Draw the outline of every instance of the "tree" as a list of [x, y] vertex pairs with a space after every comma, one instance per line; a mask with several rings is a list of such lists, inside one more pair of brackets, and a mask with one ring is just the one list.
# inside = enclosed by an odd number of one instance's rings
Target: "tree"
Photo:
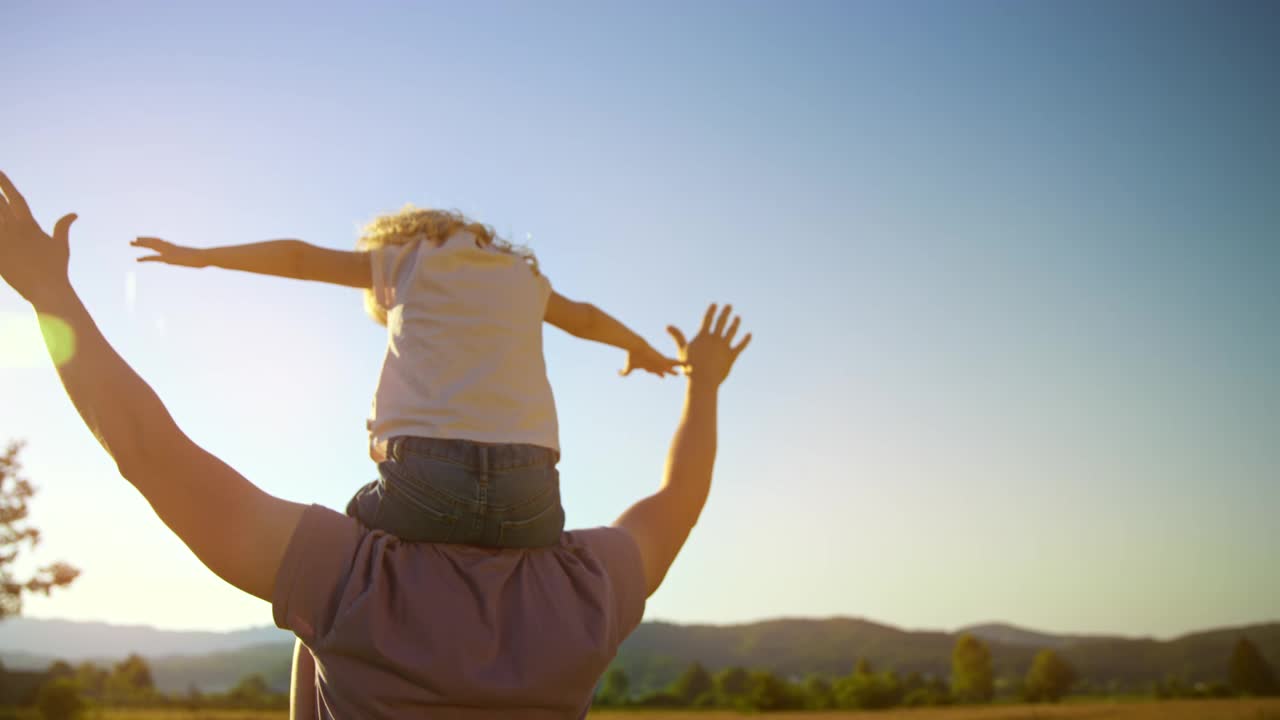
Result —
[[952, 701], [948, 685], [939, 678], [933, 677], [924, 681], [921, 686], [906, 691], [903, 700], [903, 704], [910, 707], [935, 706], [941, 706], [950, 705]]
[[630, 699], [630, 681], [625, 671], [619, 667], [614, 667], [607, 672], [599, 697], [602, 704], [618, 706], [626, 704]]
[[741, 667], [734, 666], [727, 668], [716, 675], [714, 682], [716, 692], [722, 699], [730, 701], [736, 698], [744, 698], [750, 691], [750, 676], [747, 670]]
[[227, 694], [227, 698], [233, 706], [238, 707], [260, 708], [270, 704], [273, 699], [273, 695], [264, 677], [259, 674], [252, 674], [245, 677], [233, 688]]
[[105, 696], [109, 674], [106, 670], [99, 667], [90, 662], [84, 662], [76, 668], [76, 680], [82, 691], [87, 697], [100, 700]]
[[1273, 694], [1278, 690], [1275, 676], [1271, 667], [1252, 642], [1243, 636], [1238, 639], [1230, 658], [1228, 672], [1229, 683], [1232, 689], [1240, 694], [1260, 696]]
[[1052, 649], [1045, 649], [1037, 653], [1026, 675], [1023, 692], [1025, 698], [1033, 702], [1043, 701], [1056, 702], [1062, 698], [1077, 681], [1076, 671]]
[[40, 689], [37, 696], [37, 706], [43, 720], [72, 720], [80, 715], [84, 708], [84, 703], [79, 693], [79, 688], [74, 680], [64, 677], [60, 677], [44, 684]]
[[771, 672], [759, 671], [750, 674], [747, 701], [752, 709], [763, 711], [780, 710], [787, 709], [794, 704], [792, 696], [786, 683]]
[[114, 666], [110, 675], [106, 680], [106, 696], [112, 703], [132, 703], [151, 698], [154, 694], [154, 683], [150, 669], [144, 658], [136, 654], [131, 654], [124, 660]]
[[18, 457], [23, 444], [14, 442], [0, 456], [0, 619], [21, 614], [23, 596], [32, 593], [48, 595], [53, 588], [69, 585], [80, 572], [66, 563], [55, 563], [39, 569], [25, 581], [15, 578], [11, 569], [24, 547], [31, 550], [39, 543], [40, 532], [28, 523], [28, 502], [35, 493], [35, 488], [21, 474], [21, 465]]
[[959, 702], [986, 702], [991, 700], [994, 694], [994, 677], [990, 652], [982, 641], [970, 634], [964, 633], [958, 637], [952, 656], [952, 693]]
[[113, 676], [123, 679], [125, 686], [140, 691], [154, 690], [154, 682], [149, 666], [143, 657], [137, 654], [130, 654], [126, 659], [116, 665], [113, 670]]
[[842, 708], [859, 709], [882, 709], [892, 707], [900, 703], [903, 695], [902, 686], [896, 674], [892, 671], [876, 674], [868, 672], [860, 672], [855, 670], [854, 674], [838, 680], [834, 688], [834, 695], [837, 705]]
[[703, 695], [711, 692], [714, 687], [713, 679], [706, 669], [698, 662], [693, 662], [672, 685], [669, 689], [670, 693], [681, 700], [685, 705], [691, 705]]
[[836, 706], [831, 683], [820, 675], [814, 674], [807, 677], [803, 687], [804, 708], [814, 710], [822, 710], [831, 709]]

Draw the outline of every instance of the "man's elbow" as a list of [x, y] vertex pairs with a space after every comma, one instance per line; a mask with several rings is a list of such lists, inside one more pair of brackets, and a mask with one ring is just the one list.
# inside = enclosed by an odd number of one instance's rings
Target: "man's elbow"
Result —
[[144, 478], [153, 474], [156, 463], [146, 451], [131, 450], [126, 452], [116, 451], [111, 453], [119, 475], [131, 484], [137, 486], [145, 483]]
[[681, 544], [687, 538], [700, 519], [706, 500], [706, 493], [694, 494], [683, 492], [668, 487], [661, 490], [658, 496], [674, 536], [679, 536]]
[[141, 490], [149, 483], [150, 479], [172, 473], [176, 464], [175, 456], [179, 449], [174, 447], [162, 448], [152, 444], [132, 444], [126, 448], [112, 447], [108, 448], [120, 475], [131, 484]]

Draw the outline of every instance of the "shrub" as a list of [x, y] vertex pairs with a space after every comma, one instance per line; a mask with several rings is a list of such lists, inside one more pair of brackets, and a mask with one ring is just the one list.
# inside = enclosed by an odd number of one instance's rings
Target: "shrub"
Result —
[[79, 688], [75, 681], [65, 677], [52, 680], [41, 687], [37, 697], [37, 704], [41, 717], [45, 720], [73, 720], [81, 715], [84, 708], [84, 702], [81, 698]]

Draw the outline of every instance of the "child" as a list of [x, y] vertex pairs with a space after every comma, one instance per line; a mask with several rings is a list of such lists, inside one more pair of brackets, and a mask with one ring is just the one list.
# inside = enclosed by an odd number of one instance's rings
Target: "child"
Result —
[[576, 336], [628, 350], [623, 376], [640, 369], [662, 376], [674, 374], [679, 362], [661, 355], [635, 333], [590, 304], [570, 301], [553, 291], [531, 252], [498, 239], [490, 227], [466, 220], [459, 212], [410, 208], [378, 218], [366, 227], [354, 253], [325, 249], [293, 239], [205, 249], [187, 248], [144, 236], [131, 244], [156, 253], [137, 260], [193, 267], [210, 266], [364, 288], [368, 314], [388, 328], [388, 345], [368, 423], [371, 456], [378, 462], [380, 478], [357, 491], [346, 511], [366, 525], [408, 540], [459, 543], [496, 547], [539, 547], [557, 544], [564, 522], [556, 467], [559, 457], [557, 418], [543, 358], [541, 326], [544, 320]]

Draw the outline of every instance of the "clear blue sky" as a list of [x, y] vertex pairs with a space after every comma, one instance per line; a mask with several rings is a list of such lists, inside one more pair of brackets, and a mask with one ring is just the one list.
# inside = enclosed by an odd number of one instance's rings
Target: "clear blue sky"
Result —
[[[109, 337], [157, 389], [189, 434], [275, 494], [336, 507], [373, 474], [362, 433], [385, 338], [363, 314], [358, 292], [226, 273], [134, 265], [129, 239], [143, 233], [203, 245], [289, 236], [349, 248], [362, 221], [408, 202], [456, 207], [533, 246], [560, 292], [601, 305], [662, 346], [668, 321], [691, 327], [709, 300], [734, 301], [757, 338], [724, 391], [720, 465], [708, 510], [647, 617], [723, 623], [775, 616], [859, 615], [908, 627], [948, 628], [995, 618], [1051, 630], [1165, 634], [1280, 617], [1276, 519], [1280, 500], [1280, 14], [1272, 3], [933, 3], [451, 4], [364, 3], [366, 7], [8, 2], [0, 26], [0, 162], [46, 221], [77, 210], [72, 276]], [[218, 629], [271, 622], [267, 606], [218, 583], [159, 522], [85, 432], [42, 358], [22, 302], [0, 290], [0, 437], [26, 437], [28, 473], [42, 488], [33, 516], [47, 534], [39, 559], [67, 558], [85, 570], [74, 589], [29, 604], [29, 614]], [[564, 500], [571, 526], [604, 524], [657, 483], [682, 394], [678, 381], [616, 377], [621, 354], [547, 330], [547, 359], [562, 418]]]

